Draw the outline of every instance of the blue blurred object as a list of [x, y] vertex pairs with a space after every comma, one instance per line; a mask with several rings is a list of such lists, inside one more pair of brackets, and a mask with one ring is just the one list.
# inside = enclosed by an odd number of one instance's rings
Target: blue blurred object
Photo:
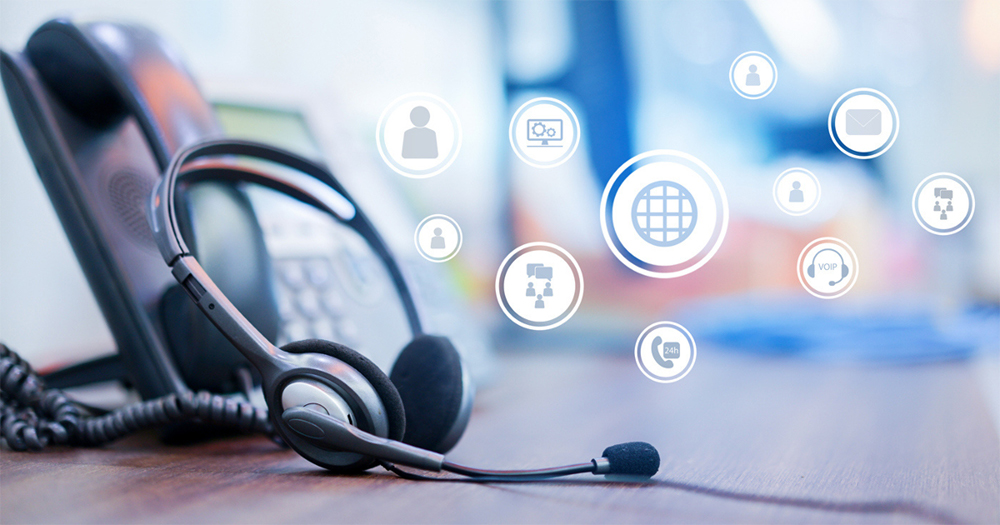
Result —
[[983, 349], [996, 349], [1000, 344], [1000, 307], [993, 305], [971, 307], [955, 317], [943, 322], [928, 311], [879, 306], [838, 310], [829, 305], [817, 305], [814, 301], [749, 299], [745, 298], [709, 301], [685, 312], [683, 322], [699, 341], [727, 349], [768, 356], [793, 356], [825, 361], [859, 361], [912, 364], [952, 360], [967, 359]]
[[516, 94], [522, 91], [560, 91], [572, 94], [577, 103], [576, 111], [581, 114], [586, 122], [584, 130], [590, 149], [591, 162], [599, 179], [599, 183], [602, 187], [618, 167], [632, 156], [632, 125], [630, 121], [631, 95], [632, 91], [626, 66], [618, 2], [605, 1], [573, 2], [570, 6], [572, 17], [574, 57], [565, 74], [547, 81], [522, 83], [508, 79], [508, 94], [510, 99], [517, 99]]

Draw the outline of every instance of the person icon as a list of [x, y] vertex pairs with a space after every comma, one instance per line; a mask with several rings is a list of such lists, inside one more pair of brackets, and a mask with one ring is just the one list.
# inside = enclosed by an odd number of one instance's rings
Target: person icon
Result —
[[434, 234], [431, 240], [430, 247], [432, 250], [445, 249], [446, 247], [445, 239], [442, 235], [442, 228], [435, 228], [433, 231]]
[[949, 200], [946, 209], [945, 207], [945, 211], [953, 211], [952, 201], [950, 200]]
[[790, 193], [789, 200], [790, 203], [799, 203], [804, 202], [804, 193], [801, 189], [801, 181], [794, 181], [792, 184], [792, 189]]
[[537, 309], [544, 309], [545, 307], [544, 301], [543, 299], [543, 295], [540, 294], [536, 296], [535, 307]]
[[402, 157], [406, 159], [434, 159], [438, 157], [438, 149], [436, 131], [425, 127], [430, 119], [430, 113], [425, 106], [415, 106], [410, 113], [410, 120], [414, 127], [404, 132], [402, 150]]
[[534, 287], [534, 283], [530, 282], [529, 281], [525, 296], [528, 297], [534, 297], [536, 294], [536, 290]]
[[761, 86], [761, 81], [760, 76], [757, 72], [758, 67], [754, 64], [749, 65], [749, 72], [746, 77], [746, 86]]
[[935, 204], [933, 210], [934, 211], [936, 212], [941, 211], [941, 207], [939, 201], [935, 201]]
[[546, 282], [545, 284], [545, 288], [543, 292], [543, 296], [549, 297], [553, 296], [553, 291], [551, 287], [551, 283], [550, 282]]

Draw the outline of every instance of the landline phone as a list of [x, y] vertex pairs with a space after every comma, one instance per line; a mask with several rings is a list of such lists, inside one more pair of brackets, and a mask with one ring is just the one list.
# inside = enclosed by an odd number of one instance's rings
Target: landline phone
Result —
[[[118, 354], [59, 371], [47, 378], [51, 386], [66, 387], [107, 379], [125, 379], [147, 399], [191, 389], [231, 394], [245, 388], [246, 359], [195, 309], [160, 258], [146, 220], [147, 198], [176, 151], [202, 139], [224, 136], [214, 112], [168, 43], [146, 28], [108, 23], [75, 24], [67, 20], [54, 20], [40, 27], [30, 38], [23, 53], [3, 53], [0, 66], [8, 98], [30, 154], [118, 346]], [[264, 335], [280, 344], [309, 337], [341, 340], [352, 346], [402, 346], [408, 340], [405, 311], [385, 290], [387, 277], [372, 261], [373, 256], [332, 221], [316, 221], [307, 211], [262, 192], [242, 191], [225, 184], [204, 184], [187, 194], [184, 227], [207, 271], [226, 278], [219, 284]], [[312, 235], [336, 244], [319, 251], [295, 236], [304, 228], [336, 230], [331, 236]], [[369, 329], [373, 310], [382, 318], [379, 331]]]
[[[127, 380], [146, 399], [195, 388], [221, 392], [234, 392], [235, 384], [217, 370], [243, 366], [238, 352], [189, 315], [182, 296], [171, 288], [172, 279], [159, 257], [145, 215], [146, 199], [176, 150], [205, 137], [222, 136], [219, 124], [194, 82], [166, 43], [147, 29], [100, 23], [76, 25], [66, 20], [53, 20], [40, 27], [29, 39], [23, 53], [0, 55], [0, 70], [7, 96], [28, 150], [114, 338]], [[253, 294], [258, 300], [246, 312], [269, 336], [276, 334], [278, 319], [265, 264], [251, 264], [237, 268], [244, 291], [232, 290], [236, 296]], [[212, 196], [242, 230], [232, 237], [234, 250], [259, 251], [258, 233], [248, 228], [248, 205], [231, 189], [219, 188]], [[72, 370], [63, 381], [49, 382], [61, 386], [115, 378], [122, 371], [114, 359], [105, 359]], [[164, 315], [194, 321], [175, 324]], [[180, 333], [171, 333], [169, 326], [179, 326]]]
[[[424, 470], [452, 472], [478, 481], [529, 480], [581, 473], [651, 476], [659, 466], [658, 452], [645, 442], [610, 446], [601, 457], [582, 464], [531, 471], [477, 470], [445, 461], [443, 454], [455, 445], [468, 423], [474, 391], [457, 351], [446, 338], [424, 335], [414, 301], [395, 260], [361, 210], [324, 166], [266, 144], [224, 139], [215, 115], [170, 46], [146, 28], [103, 22], [80, 24], [56, 19], [41, 26], [29, 39], [23, 53], [0, 54], [0, 75], [21, 134], [115, 339], [125, 376], [147, 401], [98, 417], [88, 417], [59, 390], [44, 388], [42, 379], [14, 352], [0, 344], [0, 382], [4, 388], [2, 437], [12, 449], [41, 448], [50, 443], [101, 444], [140, 428], [191, 419], [273, 434], [311, 462], [337, 472], [356, 472], [379, 464], [411, 480], [425, 477], [398, 469], [396, 463]], [[347, 213], [329, 208], [331, 235], [344, 238], [342, 267], [365, 268], [361, 281], [381, 283], [391, 292], [354, 310], [382, 325], [394, 316], [412, 331], [389, 376], [367, 358], [344, 345], [321, 339], [296, 340], [279, 348], [275, 342], [302, 337], [283, 329], [292, 321], [280, 305], [281, 293], [293, 293], [308, 279], [318, 291], [329, 289], [330, 274], [316, 268], [338, 259], [284, 263], [279, 278], [270, 253], [276, 249], [261, 226], [258, 213], [304, 204], [325, 205], [308, 191], [269, 172], [227, 162], [235, 156], [269, 162], [317, 179], [346, 202]], [[47, 379], [51, 387], [118, 377], [115, 359], [102, 359]], [[245, 390], [252, 382], [261, 383], [270, 412], [221, 394]], [[265, 204], [239, 183], [250, 180], [277, 191], [286, 200]]]

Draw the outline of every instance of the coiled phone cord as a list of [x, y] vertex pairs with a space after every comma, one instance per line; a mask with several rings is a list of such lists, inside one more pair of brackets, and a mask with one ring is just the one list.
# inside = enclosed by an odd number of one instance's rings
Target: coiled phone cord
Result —
[[181, 421], [199, 421], [210, 424], [236, 428], [244, 432], [259, 432], [273, 436], [274, 432], [266, 410], [246, 402], [207, 392], [172, 394], [122, 407], [100, 416], [87, 415], [87, 410], [68, 398], [61, 390], [45, 388], [43, 379], [17, 353], [0, 343], [0, 435], [13, 451], [40, 450], [51, 444], [64, 445], [97, 446], [143, 429]]

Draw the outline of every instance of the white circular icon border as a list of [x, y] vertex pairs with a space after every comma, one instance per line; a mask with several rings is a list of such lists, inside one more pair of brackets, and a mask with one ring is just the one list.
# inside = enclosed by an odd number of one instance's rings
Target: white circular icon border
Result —
[[[414, 235], [414, 240], [417, 251], [423, 258], [431, 262], [438, 263], [442, 263], [450, 260], [458, 254], [462, 246], [463, 240], [463, 233], [458, 223], [452, 218], [446, 215], [440, 214], [434, 214], [424, 218], [416, 227]], [[455, 249], [446, 256], [442, 258], [434, 258], [425, 253], [420, 244], [419, 239], [419, 235], [424, 225], [432, 219], [443, 219], [452, 224], [456, 229], [458, 236], [458, 241]]]
[[[912, 209], [915, 219], [922, 228], [935, 235], [942, 236], [948, 236], [962, 231], [971, 221], [973, 217], [975, 209], [975, 198], [971, 186], [961, 177], [955, 174], [948, 172], [938, 172], [924, 178], [917, 186], [914, 192], [912, 200]], [[943, 231], [932, 227], [924, 221], [918, 211], [917, 202], [921, 189], [925, 187], [930, 181], [938, 178], [948, 178], [955, 179], [962, 185], [969, 195], [969, 212], [960, 225], [949, 231]]]
[[[414, 92], [399, 97], [391, 102], [382, 113], [376, 126], [376, 144], [383, 161], [395, 172], [406, 177], [414, 179], [426, 179], [439, 174], [451, 166], [457, 157], [462, 145], [462, 130], [461, 123], [454, 109], [441, 97], [426, 92]], [[398, 164], [385, 150], [384, 139], [384, 128], [392, 111], [402, 103], [415, 98], [423, 98], [432, 100], [443, 107], [454, 125], [455, 142], [447, 158], [437, 166], [429, 169], [426, 173], [415, 173]]]
[[[828, 118], [828, 130], [834, 144], [841, 152], [850, 157], [863, 160], [875, 158], [880, 156], [889, 150], [896, 140], [900, 126], [900, 121], [898, 111], [891, 99], [880, 91], [870, 88], [855, 88], [841, 95], [832, 106]], [[835, 119], [839, 108], [844, 102], [860, 92], [878, 98], [884, 102], [891, 111], [893, 122], [893, 128], [892, 135], [883, 145], [869, 153], [858, 153], [842, 144], [836, 131]]]
[[[678, 381], [688, 375], [693, 368], [697, 355], [696, 343], [693, 337], [687, 329], [678, 323], [669, 321], [659, 321], [648, 326], [641, 332], [636, 341], [635, 348], [635, 359], [638, 367], [643, 374], [649, 379], [656, 382], [666, 384]], [[661, 327], [668, 327], [673, 328], [679, 331], [687, 338], [691, 348], [691, 356], [690, 361], [685, 369], [679, 375], [665, 379], [658, 376], [649, 371], [643, 366], [641, 358], [641, 349], [642, 343], [647, 335], [652, 331]]]
[[[744, 98], [754, 100], [762, 98], [768, 95], [776, 86], [778, 78], [778, 71], [775, 62], [765, 53], [757, 51], [748, 51], [739, 55], [733, 62], [730, 68], [729, 77], [731, 85], [736, 92]], [[764, 92], [758, 95], [748, 95], [741, 91], [737, 86], [734, 79], [735, 68], [739, 61], [746, 56], [752, 56], [759, 56], [765, 59], [771, 66], [773, 73], [773, 79], [769, 88]]]
[[[578, 148], [580, 142], [581, 128], [578, 118], [575, 113], [569, 105], [562, 101], [552, 97], [537, 97], [527, 101], [516, 110], [511, 118], [508, 131], [508, 136], [512, 149], [519, 158], [528, 165], [538, 168], [550, 168], [558, 166], [569, 160], [575, 153]], [[574, 141], [567, 154], [558, 159], [549, 163], [540, 163], [528, 157], [525, 153], [521, 151], [516, 142], [516, 136], [515, 125], [521, 115], [528, 109], [533, 106], [542, 103], [547, 103], [558, 106], [562, 109], [570, 116], [574, 129]]]
[[[858, 280], [860, 269], [859, 259], [851, 246], [843, 240], [833, 237], [822, 237], [812, 241], [805, 246], [798, 257], [797, 266], [797, 273], [800, 283], [807, 292], [816, 297], [822, 299], [833, 299], [841, 297], [851, 290]], [[831, 295], [823, 295], [813, 290], [807, 283], [803, 275], [803, 269], [802, 265], [804, 257], [814, 246], [825, 242], [834, 243], [839, 245], [848, 251], [852, 261], [853, 266], [851, 279], [846, 287], [835, 294]]]
[[[651, 150], [632, 157], [619, 167], [605, 186], [600, 205], [600, 218], [603, 236], [608, 246], [619, 261], [632, 270], [642, 275], [660, 279], [677, 278], [694, 272], [710, 261], [721, 246], [728, 230], [729, 216], [728, 200], [723, 186], [714, 172], [703, 162], [692, 155], [676, 150]], [[722, 215], [719, 219], [722, 225], [717, 239], [711, 249], [696, 263], [679, 271], [663, 272], [649, 270], [636, 265], [630, 261], [617, 248], [608, 231], [607, 204], [611, 188], [624, 171], [640, 161], [653, 156], [674, 156], [682, 158], [696, 165], [708, 176], [707, 180], [714, 184], [720, 195]]]
[[[807, 169], [799, 167], [793, 167], [786, 170], [779, 174], [773, 185], [772, 192], [773, 199], [780, 210], [789, 215], [794, 216], [803, 216], [813, 211], [818, 205], [820, 201], [822, 190], [820, 182], [814, 173]], [[778, 186], [782, 179], [793, 172], [805, 173], [813, 180], [816, 186], [817, 193], [813, 203], [808, 209], [800, 212], [793, 212], [785, 208], [782, 204], [778, 196]]]
[[[544, 242], [530, 242], [519, 246], [512, 250], [503, 260], [499, 266], [495, 282], [495, 293], [500, 308], [511, 321], [524, 328], [536, 331], [550, 330], [562, 325], [574, 316], [582, 302], [584, 291], [584, 279], [582, 271], [576, 259], [565, 249], [552, 243]], [[570, 267], [574, 272], [579, 284], [577, 292], [577, 297], [572, 307], [563, 313], [554, 323], [541, 326], [535, 326], [523, 322], [515, 317], [514, 313], [508, 310], [504, 303], [504, 296], [502, 290], [502, 286], [506, 273], [506, 269], [511, 259], [535, 247], [541, 247], [548, 248], [560, 253], [571, 263]]]

